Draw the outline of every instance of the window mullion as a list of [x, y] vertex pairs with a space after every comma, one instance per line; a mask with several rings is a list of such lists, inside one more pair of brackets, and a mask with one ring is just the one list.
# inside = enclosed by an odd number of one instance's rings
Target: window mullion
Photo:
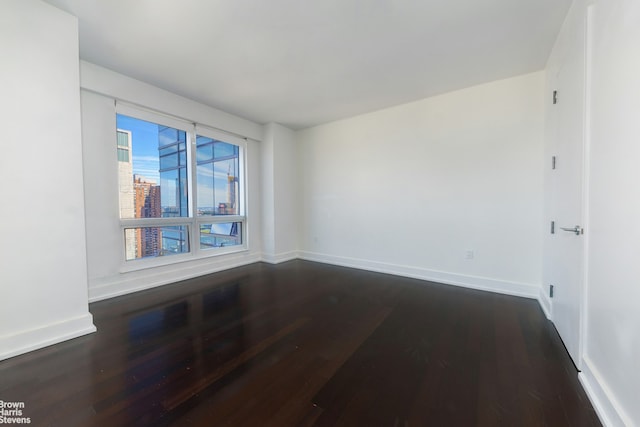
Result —
[[247, 176], [246, 164], [247, 160], [246, 152], [247, 148], [245, 145], [239, 147], [239, 154], [240, 158], [239, 165], [239, 176], [242, 177], [241, 185], [239, 185], [239, 190], [238, 199], [241, 203], [239, 201], [239, 208], [237, 213], [244, 218], [247, 216], [247, 203], [246, 186], [248, 181]]
[[201, 216], [197, 218], [197, 223], [201, 224], [204, 223], [217, 223], [238, 222], [245, 221], [245, 215], [218, 215], [216, 216]]
[[156, 226], [159, 227], [177, 225], [185, 225], [190, 223], [190, 219], [183, 217], [167, 217], [163, 218], [161, 217], [159, 218], [144, 218], [122, 219], [120, 221], [121, 227], [125, 228], [146, 227], [152, 227]]
[[199, 233], [197, 219], [198, 215], [197, 210], [198, 203], [197, 202], [197, 158], [196, 151], [197, 129], [194, 122], [188, 137], [189, 140], [187, 154], [188, 173], [189, 205], [189, 218], [191, 226], [189, 228], [189, 235], [191, 252], [196, 256], [200, 250], [199, 240]]

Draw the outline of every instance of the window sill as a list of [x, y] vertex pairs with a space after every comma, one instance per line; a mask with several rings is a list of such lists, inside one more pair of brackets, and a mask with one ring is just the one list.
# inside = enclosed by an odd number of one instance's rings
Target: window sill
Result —
[[219, 248], [207, 250], [201, 250], [196, 253], [183, 254], [139, 259], [128, 261], [124, 261], [119, 270], [119, 273], [124, 274], [137, 271], [151, 269], [197, 261], [205, 259], [214, 258], [237, 253], [248, 252], [248, 248], [244, 245], [239, 245], [226, 248]]

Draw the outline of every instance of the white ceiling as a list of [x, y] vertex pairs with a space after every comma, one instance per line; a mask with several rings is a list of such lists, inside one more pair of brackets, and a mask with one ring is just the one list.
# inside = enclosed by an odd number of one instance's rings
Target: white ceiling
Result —
[[571, 0], [199, 0], [45, 0], [79, 18], [80, 54], [83, 59], [209, 105], [260, 123], [275, 122], [297, 129], [359, 114], [486, 82], [543, 69]]

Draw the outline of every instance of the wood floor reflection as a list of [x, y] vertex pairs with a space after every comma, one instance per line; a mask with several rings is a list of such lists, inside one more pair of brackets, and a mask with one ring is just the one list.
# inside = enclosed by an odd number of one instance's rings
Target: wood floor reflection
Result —
[[99, 332], [0, 362], [0, 400], [25, 402], [24, 415], [31, 418], [32, 425], [73, 426], [453, 426], [599, 426], [598, 419], [578, 381], [577, 374], [552, 324], [545, 319], [536, 301], [304, 261], [293, 261], [274, 266], [260, 263], [92, 304], [90, 308]]

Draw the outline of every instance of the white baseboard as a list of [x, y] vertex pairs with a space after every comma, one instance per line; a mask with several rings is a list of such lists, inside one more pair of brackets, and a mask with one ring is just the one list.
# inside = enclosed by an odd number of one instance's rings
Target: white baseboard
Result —
[[551, 301], [544, 288], [540, 287], [540, 292], [538, 296], [538, 300], [541, 307], [545, 315], [548, 320], [553, 321], [552, 313], [552, 306]]
[[93, 319], [92, 314], [88, 313], [84, 315], [34, 329], [21, 332], [8, 336], [0, 337], [0, 360], [4, 360], [16, 356], [84, 335], [95, 332], [96, 328], [93, 324]]
[[296, 251], [292, 251], [279, 254], [270, 254], [262, 253], [262, 261], [268, 263], [273, 264], [277, 264], [299, 258], [299, 253]]
[[584, 357], [582, 361], [582, 370], [579, 374], [578, 377], [601, 421], [607, 427], [617, 427], [632, 426], [631, 420], [625, 415], [598, 371], [588, 357]]
[[278, 254], [255, 254], [240, 256], [232, 258], [225, 258], [224, 262], [202, 264], [191, 266], [178, 265], [169, 269], [165, 268], [158, 269], [149, 274], [149, 269], [142, 273], [134, 272], [107, 279], [91, 284], [89, 288], [89, 302], [94, 302], [156, 287], [257, 262], [276, 264], [296, 259], [300, 259], [372, 271], [419, 279], [457, 286], [540, 300], [540, 285], [513, 282], [490, 278], [437, 271], [416, 267], [322, 254], [304, 251], [291, 251]]
[[330, 264], [402, 276], [473, 289], [529, 298], [538, 299], [540, 292], [540, 286], [535, 284], [518, 283], [483, 277], [457, 274], [426, 269], [418, 267], [406, 266], [360, 259], [335, 256], [303, 251], [299, 255], [300, 259]]
[[261, 254], [242, 254], [235, 256], [227, 256], [223, 259], [215, 260], [198, 260], [197, 264], [181, 263], [162, 268], [144, 270], [123, 274], [113, 278], [109, 278], [89, 286], [89, 302], [94, 302], [177, 282], [209, 274], [262, 261]]

